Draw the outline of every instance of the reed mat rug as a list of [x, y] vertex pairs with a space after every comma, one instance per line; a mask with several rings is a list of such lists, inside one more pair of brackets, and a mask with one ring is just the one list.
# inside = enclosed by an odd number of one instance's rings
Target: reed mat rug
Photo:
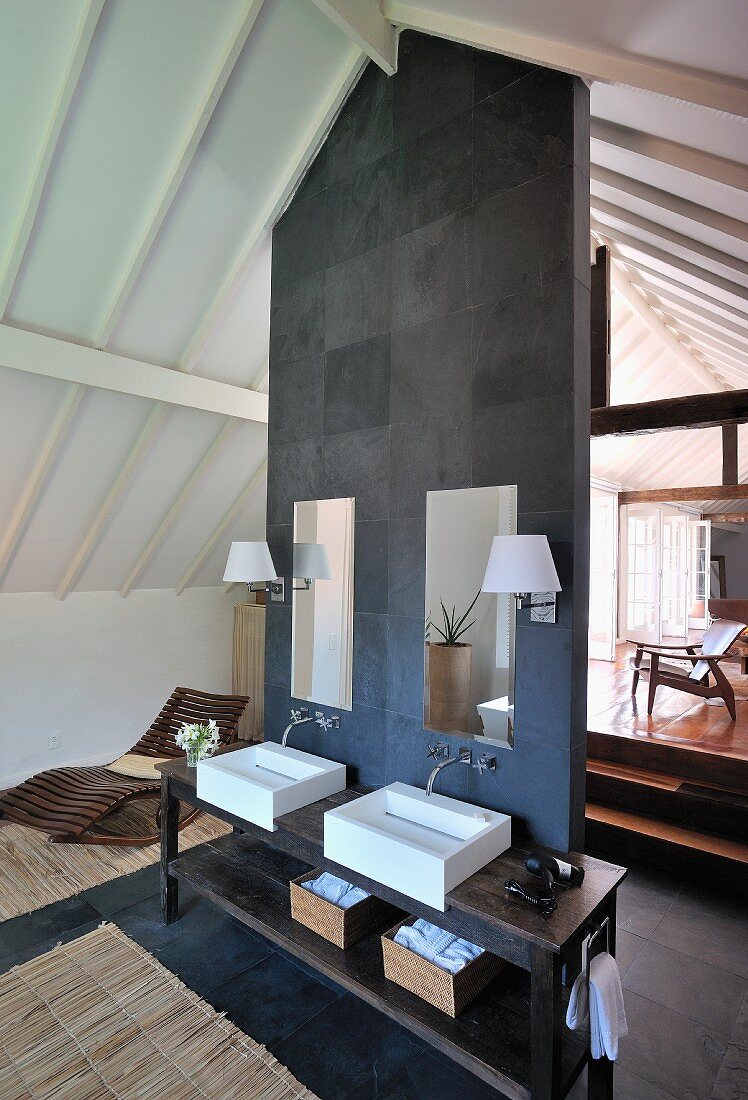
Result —
[[[45, 832], [9, 823], [0, 828], [0, 921], [30, 912], [93, 887], [131, 873], [158, 861], [160, 853], [159, 843], [142, 848], [118, 846], [49, 843]], [[211, 840], [229, 831], [227, 824], [202, 813], [195, 821], [181, 832], [179, 839], [180, 850]], [[122, 810], [118, 823], [111, 826], [115, 831], [123, 826], [122, 814], [129, 813], [136, 836], [138, 831], [135, 815], [147, 813], [147, 799]]]
[[5, 1100], [98, 1100], [105, 1098], [159, 1100], [315, 1100], [315, 1096], [300, 1084], [265, 1048], [248, 1037], [189, 989], [149, 954], [109, 923], [84, 936], [14, 968], [0, 978], [0, 1096]]

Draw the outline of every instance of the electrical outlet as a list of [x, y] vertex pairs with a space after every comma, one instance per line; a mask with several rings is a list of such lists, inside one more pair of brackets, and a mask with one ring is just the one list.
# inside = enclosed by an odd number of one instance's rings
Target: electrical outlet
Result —
[[55, 750], [60, 748], [61, 744], [61, 734], [58, 732], [50, 732], [48, 736], [48, 748], [51, 750]]

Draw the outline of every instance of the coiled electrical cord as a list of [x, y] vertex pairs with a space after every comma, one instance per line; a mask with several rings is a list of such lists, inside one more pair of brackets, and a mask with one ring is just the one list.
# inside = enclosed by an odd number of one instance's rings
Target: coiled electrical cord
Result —
[[543, 895], [539, 888], [524, 886], [515, 879], [505, 880], [505, 887], [509, 892], [518, 896], [532, 906], [538, 909], [543, 916], [550, 916], [557, 908], [557, 901], [553, 884], [546, 884], [547, 894]]

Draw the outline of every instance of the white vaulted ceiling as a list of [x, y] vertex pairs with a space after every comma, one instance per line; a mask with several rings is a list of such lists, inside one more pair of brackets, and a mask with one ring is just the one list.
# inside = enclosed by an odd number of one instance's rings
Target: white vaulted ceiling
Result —
[[[266, 390], [270, 291], [270, 230], [368, 57], [392, 71], [394, 27], [412, 27], [581, 74], [591, 82], [593, 231], [612, 248], [620, 279], [614, 294], [614, 400], [623, 402], [748, 385], [748, 60], [748, 8], [742, 1], [562, 0], [428, 0], [428, 4], [368, 0], [3, 0], [0, 20], [0, 591], [69, 591], [218, 584], [230, 539], [263, 537], [265, 510], [266, 411], [259, 397], [248, 413], [245, 389]], [[719, 480], [718, 432], [708, 431], [593, 443], [594, 472], [629, 486]], [[684, 353], [673, 353], [627, 301], [633, 292], [676, 337]], [[81, 346], [108, 351], [80, 382]], [[22, 370], [13, 352], [19, 329], [33, 338]], [[185, 373], [226, 384], [220, 392], [179, 383]]]

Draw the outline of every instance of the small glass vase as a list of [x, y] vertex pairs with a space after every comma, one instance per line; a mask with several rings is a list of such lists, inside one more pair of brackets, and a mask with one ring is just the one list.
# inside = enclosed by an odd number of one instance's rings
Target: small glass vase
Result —
[[188, 767], [194, 768], [203, 757], [203, 750], [197, 746], [188, 746], [186, 750]]

